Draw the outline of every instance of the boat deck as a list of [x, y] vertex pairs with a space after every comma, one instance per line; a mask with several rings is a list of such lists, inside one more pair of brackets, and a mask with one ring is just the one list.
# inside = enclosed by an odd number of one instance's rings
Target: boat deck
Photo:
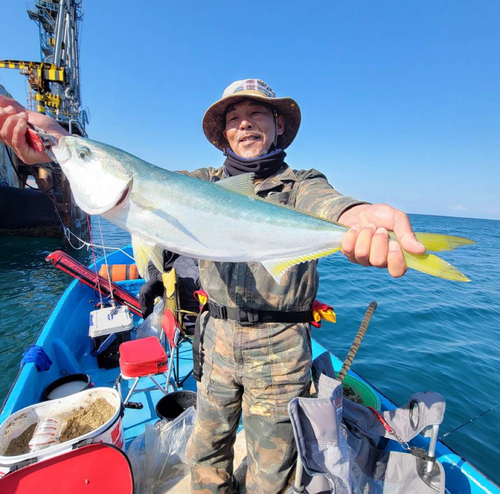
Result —
[[[102, 369], [98, 367], [96, 358], [90, 355], [91, 346], [88, 334], [90, 312], [95, 309], [95, 303], [99, 301], [99, 297], [94, 290], [80, 282], [74, 280], [63, 295], [48, 320], [36, 344], [42, 347], [54, 363], [48, 371], [38, 372], [34, 364], [24, 364], [2, 409], [0, 416], [0, 424], [11, 414], [25, 407], [41, 401], [43, 390], [54, 381], [65, 375], [77, 373], [84, 373], [89, 375], [95, 387], [114, 387], [120, 368]], [[486, 478], [462, 458], [449, 449], [445, 444], [438, 442], [436, 453], [446, 472], [446, 487], [450, 493], [472, 494], [479, 493], [500, 494], [500, 488]], [[137, 436], [145, 431], [146, 424], [154, 424], [159, 420], [155, 410], [156, 403], [164, 395], [147, 379], [142, 379], [138, 386], [137, 392], [132, 395], [131, 401], [143, 403], [143, 409], [126, 408], [123, 420], [126, 451]], [[183, 343], [180, 347], [180, 378], [187, 376], [192, 368], [192, 346], [188, 343]], [[135, 295], [138, 291], [142, 280], [121, 282], [122, 286]], [[113, 254], [108, 261], [117, 264], [130, 262], [126, 256], [118, 252]], [[182, 389], [196, 391], [196, 383], [191, 375], [185, 381]], [[382, 409], [390, 409], [396, 406], [376, 390], [381, 401]], [[313, 356], [315, 357], [326, 351], [318, 342], [313, 341]], [[416, 446], [427, 447], [427, 440], [419, 435], [413, 442]], [[331, 353], [334, 368], [338, 373], [343, 363]], [[124, 397], [133, 381], [122, 381], [122, 390]], [[243, 447], [238, 454], [241, 460], [244, 456], [244, 441], [240, 439], [238, 443]], [[135, 328], [140, 322], [140, 317], [134, 316]], [[393, 449], [399, 446], [391, 441]], [[361, 379], [358, 375], [351, 371], [349, 373]]]

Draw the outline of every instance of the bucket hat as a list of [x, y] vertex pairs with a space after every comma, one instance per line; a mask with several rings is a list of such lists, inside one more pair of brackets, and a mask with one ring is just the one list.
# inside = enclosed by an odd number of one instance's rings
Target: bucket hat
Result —
[[273, 90], [263, 81], [259, 79], [245, 79], [236, 81], [229, 85], [224, 91], [221, 99], [212, 104], [207, 110], [203, 118], [203, 129], [206, 136], [209, 141], [220, 150], [224, 150], [229, 145], [223, 134], [225, 127], [225, 114], [228, 106], [244, 99], [248, 98], [264, 102], [272, 106], [276, 111], [278, 115], [282, 115], [285, 120], [285, 129], [283, 134], [278, 137], [278, 147], [285, 149], [292, 143], [298, 131], [301, 120], [301, 113], [298, 104], [291, 98], [287, 97], [277, 98]]

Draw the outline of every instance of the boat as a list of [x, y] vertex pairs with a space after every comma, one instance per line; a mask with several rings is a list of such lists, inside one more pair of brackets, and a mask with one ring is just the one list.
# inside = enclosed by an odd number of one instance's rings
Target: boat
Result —
[[[115, 390], [119, 381], [122, 401], [131, 388], [131, 381], [119, 380], [120, 370], [118, 366], [101, 366], [93, 353], [93, 345], [89, 337], [89, 318], [96, 308], [99, 297], [91, 282], [74, 279], [63, 294], [52, 312], [38, 338], [36, 345], [42, 348], [53, 363], [48, 370], [39, 371], [34, 363], [24, 363], [3, 405], [0, 415], [0, 429], [17, 413], [30, 407], [36, 407], [43, 403], [43, 395], [56, 383], [68, 376], [89, 376], [93, 386], [62, 399], [67, 399], [96, 390]], [[165, 394], [158, 386], [145, 386], [141, 380], [141, 389], [136, 389], [122, 415], [114, 416], [120, 419], [124, 435], [113, 442], [129, 454], [148, 427], [158, 424], [160, 419], [155, 408]], [[445, 489], [449, 494], [477, 493], [500, 494], [500, 488], [496, 485], [465, 459], [453, 451], [443, 442], [438, 440], [435, 446], [435, 455], [445, 471]], [[192, 375], [192, 346], [188, 340], [178, 345], [177, 364], [175, 379], [179, 384], [178, 391], [196, 392], [196, 383]], [[96, 273], [103, 266], [133, 264], [130, 247], [114, 252], [99, 260], [89, 270]], [[369, 389], [375, 395], [382, 411], [395, 409], [396, 405], [369, 383], [351, 369], [347, 374]], [[143, 280], [135, 279], [114, 282], [123, 290], [129, 293], [132, 298], [137, 295]], [[428, 449], [429, 440], [419, 434], [412, 442], [412, 446]], [[313, 358], [328, 351], [316, 341], [312, 340]], [[333, 367], [338, 374], [344, 363], [329, 352]], [[173, 489], [164, 492], [187, 492], [188, 479], [184, 479], [184, 483], [180, 490]], [[133, 318], [133, 326], [137, 327], [141, 321], [139, 315], [131, 313]], [[159, 386], [165, 388], [171, 377], [168, 373]], [[57, 466], [58, 459], [64, 456], [55, 454], [50, 460]], [[2, 488], [2, 482], [10, 476], [9, 472], [0, 482], [0, 492], [6, 492]], [[25, 462], [12, 469], [22, 470], [22, 466], [34, 462]], [[78, 447], [88, 447], [88, 441]], [[93, 492], [104, 492], [104, 488]]]

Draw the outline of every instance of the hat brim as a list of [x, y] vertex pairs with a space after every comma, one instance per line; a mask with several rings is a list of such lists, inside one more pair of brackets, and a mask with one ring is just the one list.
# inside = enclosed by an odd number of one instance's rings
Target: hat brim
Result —
[[225, 114], [229, 105], [234, 104], [245, 99], [252, 99], [264, 102], [268, 104], [274, 108], [278, 114], [283, 116], [285, 120], [285, 128], [283, 134], [278, 137], [278, 147], [285, 149], [292, 143], [299, 129], [301, 120], [301, 112], [299, 106], [293, 99], [288, 97], [278, 98], [270, 98], [257, 91], [247, 90], [222, 98], [210, 106], [205, 113], [203, 120], [203, 130], [208, 140], [219, 149], [223, 150], [230, 146], [223, 134], [225, 127]]

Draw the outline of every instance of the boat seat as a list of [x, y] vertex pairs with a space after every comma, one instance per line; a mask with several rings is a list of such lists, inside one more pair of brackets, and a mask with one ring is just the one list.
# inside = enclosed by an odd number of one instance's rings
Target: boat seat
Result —
[[109, 492], [115, 494], [133, 494], [133, 476], [130, 463], [124, 452], [115, 446], [103, 443], [96, 443], [81, 447], [54, 457], [20, 468], [0, 478], [0, 492], [4, 493], [27, 494], [100, 494], [104, 492]]
[[[168, 391], [169, 376], [166, 373], [168, 369], [166, 351], [156, 336], [146, 338], [128, 341], [121, 344], [119, 348], [120, 357], [119, 358], [120, 374], [117, 381], [117, 386], [121, 397], [121, 380], [135, 380], [127, 396], [123, 401], [124, 407], [128, 404], [131, 396], [134, 392], [137, 385], [141, 378], [149, 378], [155, 385], [159, 389], [166, 395]], [[155, 377], [162, 374], [166, 377], [165, 386], [162, 386]]]

